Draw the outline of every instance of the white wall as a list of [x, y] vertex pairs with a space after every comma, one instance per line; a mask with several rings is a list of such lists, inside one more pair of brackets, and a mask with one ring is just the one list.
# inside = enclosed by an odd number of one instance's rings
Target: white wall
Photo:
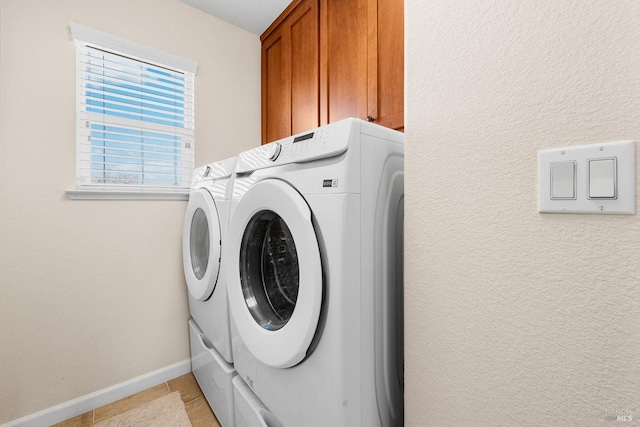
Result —
[[606, 409], [630, 409], [635, 422], [640, 416], [640, 215], [630, 216], [537, 214], [537, 153], [538, 149], [629, 139], [636, 140], [636, 168], [640, 170], [640, 3], [636, 0], [541, 0], [406, 0], [406, 230], [406, 405], [406, 426], [582, 426], [605, 425]]
[[205, 14], [177, 0], [146, 0], [124, 1], [102, 0], [0, 0], [1, 115], [0, 140], [0, 423], [8, 421], [189, 358], [186, 290], [182, 271], [181, 244], [182, 225], [186, 201], [69, 201], [64, 191], [75, 187], [75, 48], [69, 34], [68, 22], [75, 22], [199, 62], [196, 80], [196, 165], [221, 159], [260, 144], [260, 43], [258, 37]]

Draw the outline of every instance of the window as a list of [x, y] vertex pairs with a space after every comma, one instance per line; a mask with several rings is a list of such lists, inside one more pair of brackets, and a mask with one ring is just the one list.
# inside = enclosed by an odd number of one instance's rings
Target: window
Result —
[[77, 144], [76, 173], [77, 191], [68, 192], [72, 198], [88, 195], [102, 198], [107, 194], [116, 198], [135, 196], [153, 198], [185, 198], [189, 191], [194, 163], [194, 78], [196, 66], [194, 62], [160, 52], [75, 24], [71, 24], [72, 35], [76, 42], [77, 102]]

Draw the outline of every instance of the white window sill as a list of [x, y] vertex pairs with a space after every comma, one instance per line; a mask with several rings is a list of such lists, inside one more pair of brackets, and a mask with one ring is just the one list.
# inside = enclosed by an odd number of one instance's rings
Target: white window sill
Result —
[[145, 191], [144, 192], [138, 191], [109, 190], [85, 189], [75, 189], [73, 190], [66, 190], [67, 197], [72, 200], [189, 200], [189, 192], [177, 192]]

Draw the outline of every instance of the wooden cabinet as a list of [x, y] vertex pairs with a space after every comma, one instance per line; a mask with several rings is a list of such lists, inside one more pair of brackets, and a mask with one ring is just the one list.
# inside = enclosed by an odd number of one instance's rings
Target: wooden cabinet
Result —
[[367, 98], [368, 116], [374, 118], [375, 123], [398, 130], [404, 130], [404, 0], [368, 0], [368, 37], [367, 42], [368, 64], [368, 91]]
[[263, 144], [323, 124], [349, 117], [367, 118], [385, 126], [402, 130], [404, 126], [404, 45], [403, 0], [295, 0], [262, 36], [262, 114]]
[[319, 126], [319, 69], [318, 4], [317, 0], [304, 0], [293, 3], [262, 37], [262, 139], [263, 143], [279, 139], [315, 127]]
[[368, 118], [382, 125], [396, 129], [404, 129], [404, 35], [403, 8], [404, 0], [321, 0], [321, 123], [329, 123], [348, 117]]
[[349, 117], [367, 118], [367, 0], [321, 0], [321, 124], [331, 123]]

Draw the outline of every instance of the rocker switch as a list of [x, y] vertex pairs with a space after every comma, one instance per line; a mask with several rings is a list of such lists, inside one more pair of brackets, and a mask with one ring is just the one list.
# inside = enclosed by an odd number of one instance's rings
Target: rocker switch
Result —
[[572, 161], [567, 162], [555, 162], [551, 163], [551, 190], [550, 199], [576, 199], [576, 162]]
[[615, 158], [592, 159], [588, 160], [588, 171], [589, 199], [617, 199], [617, 159]]

